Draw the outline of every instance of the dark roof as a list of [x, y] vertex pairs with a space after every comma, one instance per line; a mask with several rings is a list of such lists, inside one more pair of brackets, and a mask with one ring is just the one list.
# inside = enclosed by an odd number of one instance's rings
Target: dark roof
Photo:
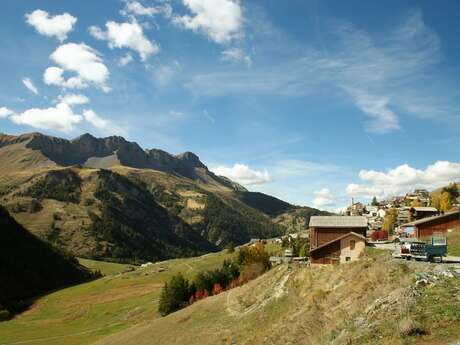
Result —
[[361, 216], [312, 216], [310, 219], [309, 226], [319, 228], [317, 227], [346, 228], [367, 228], [367, 221], [365, 217]]
[[403, 225], [402, 226], [402, 227], [411, 226], [417, 225], [429, 222], [433, 220], [440, 219], [453, 215], [458, 214], [460, 218], [460, 210], [455, 210], [457, 211], [452, 211], [447, 213], [435, 216], [423, 218], [422, 219], [407, 223]]
[[310, 252], [312, 252], [324, 247], [325, 247], [333, 243], [338, 241], [351, 235], [354, 236], [358, 237], [366, 241], [366, 238], [363, 236], [354, 232], [350, 232], [348, 233], [343, 235], [337, 238], [323, 244], [315, 248], [310, 250]]

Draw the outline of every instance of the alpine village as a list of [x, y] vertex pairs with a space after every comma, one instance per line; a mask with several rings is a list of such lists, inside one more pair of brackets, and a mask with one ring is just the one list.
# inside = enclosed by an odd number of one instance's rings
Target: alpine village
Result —
[[455, 1], [440, 3], [402, 1], [377, 2], [212, 0], [15, 1], [5, 0], [0, 23], [1, 60], [0, 111], [0, 345], [460, 345], [460, 192], [458, 68], [459, 7]]

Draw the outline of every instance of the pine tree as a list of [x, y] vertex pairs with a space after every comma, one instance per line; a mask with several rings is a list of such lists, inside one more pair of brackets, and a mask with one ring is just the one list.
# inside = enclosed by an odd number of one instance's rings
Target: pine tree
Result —
[[377, 199], [376, 196], [374, 196], [371, 203], [372, 206], [378, 206], [379, 204]]
[[165, 285], [161, 292], [159, 306], [159, 311], [162, 316], [165, 316], [171, 313], [180, 309], [188, 304], [190, 296], [190, 286], [188, 281], [179, 273], [171, 278], [171, 280], [167, 283]]

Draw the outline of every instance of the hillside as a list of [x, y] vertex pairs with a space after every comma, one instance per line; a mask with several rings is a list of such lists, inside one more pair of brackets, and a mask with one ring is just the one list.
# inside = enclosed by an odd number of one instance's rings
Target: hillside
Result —
[[96, 261], [83, 260], [82, 262], [92, 269], [96, 269], [114, 274], [86, 283], [53, 292], [38, 299], [30, 309], [7, 322], [0, 322], [0, 344], [7, 345], [18, 343], [24, 343], [36, 345], [87, 345], [116, 332], [127, 329], [132, 326], [160, 316], [157, 311], [160, 292], [163, 284], [180, 271], [187, 277], [191, 278], [199, 271], [219, 267], [225, 259], [229, 259], [231, 255], [224, 251], [198, 257], [183, 259], [176, 259], [157, 263], [145, 268], [138, 268], [134, 271], [120, 274], [125, 269], [118, 264]]
[[[195, 303], [191, 306], [162, 318], [157, 311], [161, 286], [179, 271], [187, 277], [192, 277], [199, 271], [217, 267], [231, 254], [220, 252], [194, 258], [170, 260], [131, 272], [109, 276], [94, 281], [55, 292], [39, 299], [29, 311], [8, 322], [0, 323], [0, 334], [5, 345], [23, 342], [39, 345], [128, 344], [224, 344], [253, 345], [264, 344], [335, 345], [349, 344], [372, 345], [402, 345], [408, 344], [453, 345], [460, 336], [460, 302], [458, 292], [460, 267], [398, 261], [385, 252], [371, 251], [368, 256], [359, 261], [344, 265], [315, 268], [281, 265], [245, 285]], [[96, 267], [111, 265], [103, 263], [90, 263]], [[51, 336], [48, 327], [51, 323], [54, 328]]]
[[97, 345], [138, 344], [236, 344], [240, 345], [275, 344], [336, 345], [351, 344], [369, 345], [386, 344], [398, 345], [407, 344], [454, 344], [460, 335], [460, 301], [458, 297], [458, 285], [460, 281], [460, 274], [451, 269], [421, 264], [408, 264], [396, 261], [385, 253], [373, 253], [368, 257], [356, 263], [338, 266], [329, 266], [314, 269], [283, 265], [273, 269], [264, 275], [246, 285], [203, 300], [175, 313], [143, 323], [104, 339]]
[[78, 264], [77, 260], [56, 250], [56, 249], [37, 238], [15, 221], [1, 205], [0, 208], [0, 315], [4, 307], [11, 313], [17, 312], [28, 305], [28, 299], [55, 289], [74, 284], [80, 283], [91, 278], [91, 273], [82, 266]]
[[[223, 248], [228, 245], [246, 243], [252, 238], [264, 238], [277, 236], [283, 233], [307, 229], [309, 214], [318, 214], [318, 209], [298, 208], [268, 195], [250, 192], [227, 178], [216, 176], [191, 152], [173, 155], [160, 150], [142, 150], [139, 146], [120, 137], [96, 138], [86, 134], [73, 140], [67, 140], [33, 133], [19, 136], [0, 135], [0, 203], [5, 205], [15, 219], [39, 237], [80, 257], [134, 263], [197, 255]], [[294, 221], [280, 221], [275, 216], [285, 215], [290, 219], [292, 213], [301, 215]]]

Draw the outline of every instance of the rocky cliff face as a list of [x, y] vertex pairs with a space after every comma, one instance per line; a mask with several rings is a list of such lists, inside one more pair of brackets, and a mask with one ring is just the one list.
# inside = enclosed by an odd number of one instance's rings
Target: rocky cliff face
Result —
[[19, 136], [0, 135], [0, 147], [11, 145], [24, 142], [26, 148], [40, 152], [51, 161], [61, 166], [81, 165], [93, 168], [108, 168], [118, 165], [142, 169], [153, 169], [204, 182], [213, 181], [233, 189], [232, 183], [213, 174], [208, 169], [200, 160], [198, 156], [191, 152], [186, 152], [175, 156], [158, 149], [143, 150], [137, 143], [128, 141], [119, 136], [112, 136], [104, 138], [97, 138], [89, 134], [85, 134], [74, 139], [70, 140], [48, 136], [38, 133], [32, 133]]

